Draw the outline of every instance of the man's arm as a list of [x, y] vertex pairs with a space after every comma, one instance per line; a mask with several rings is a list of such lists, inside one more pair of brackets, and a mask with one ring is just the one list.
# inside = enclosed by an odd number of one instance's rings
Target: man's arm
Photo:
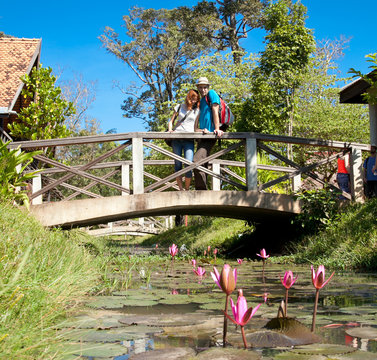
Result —
[[222, 136], [223, 132], [220, 128], [219, 110], [219, 104], [216, 104], [216, 103], [212, 105], [212, 113], [215, 130], [214, 131], [215, 134], [220, 137]]

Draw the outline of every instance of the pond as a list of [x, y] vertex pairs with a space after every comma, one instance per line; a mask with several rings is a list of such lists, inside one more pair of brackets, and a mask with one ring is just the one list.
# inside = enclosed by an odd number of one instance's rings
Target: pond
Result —
[[[116, 360], [135, 359], [295, 359], [377, 359], [377, 274], [336, 273], [327, 285], [320, 290], [315, 333], [310, 332], [315, 298], [315, 289], [312, 284], [310, 266], [276, 265], [267, 260], [263, 271], [262, 261], [243, 261], [241, 265], [234, 261], [226, 262], [238, 271], [236, 289], [242, 289], [249, 307], [262, 304], [244, 328], [248, 347], [245, 351], [239, 327], [228, 321], [227, 348], [222, 347], [225, 297], [210, 275], [214, 265], [215, 259], [197, 259], [197, 265], [205, 267], [206, 273], [202, 278], [195, 274], [190, 260], [147, 264], [132, 269], [128, 275], [130, 282], [127, 290], [118, 291], [106, 296], [98, 296], [90, 299], [84, 312], [60, 325], [59, 332], [67, 359], [112, 359]], [[292, 270], [297, 280], [290, 289], [287, 313], [289, 320], [279, 321], [278, 328], [271, 329], [272, 322], [276, 322], [279, 306], [285, 295], [285, 289], [279, 280], [287, 270]], [[216, 259], [216, 266], [220, 272], [223, 265], [222, 260]], [[230, 295], [236, 303], [237, 290]], [[117, 272], [113, 277], [125, 276]], [[266, 303], [263, 296], [266, 292], [268, 297]], [[332, 274], [327, 270], [326, 279]], [[231, 306], [227, 314], [232, 315]]]

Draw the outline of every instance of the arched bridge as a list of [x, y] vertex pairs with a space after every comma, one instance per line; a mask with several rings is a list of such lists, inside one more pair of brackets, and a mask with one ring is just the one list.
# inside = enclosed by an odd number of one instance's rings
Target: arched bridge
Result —
[[[221, 146], [217, 146], [209, 157], [197, 163], [193, 163], [171, 152], [164, 142], [164, 138], [214, 138], [213, 134], [189, 133], [170, 133], [149, 132], [101, 135], [49, 140], [18, 142], [11, 143], [8, 147], [32, 150], [43, 149], [45, 154], [54, 153], [54, 160], [45, 155], [37, 155], [34, 159], [45, 166], [33, 180], [30, 211], [46, 226], [80, 227], [126, 219], [177, 214], [193, 214], [239, 218], [258, 221], [268, 218], [286, 218], [300, 212], [300, 204], [290, 195], [301, 187], [328, 186], [336, 188], [335, 184], [331, 183], [331, 176], [336, 170], [336, 158], [350, 155], [352, 193], [344, 196], [361, 201], [363, 194], [362, 171], [362, 151], [369, 151], [369, 145], [251, 133], [225, 133], [221, 141]], [[208, 174], [211, 191], [176, 191], [175, 178], [197, 167]], [[300, 147], [300, 152], [306, 152], [306, 164], [295, 162], [285, 156], [288, 146]], [[182, 161], [187, 167], [177, 172], [172, 172], [174, 160]], [[91, 154], [99, 154], [95, 159]], [[86, 164], [78, 162], [86, 159]]]

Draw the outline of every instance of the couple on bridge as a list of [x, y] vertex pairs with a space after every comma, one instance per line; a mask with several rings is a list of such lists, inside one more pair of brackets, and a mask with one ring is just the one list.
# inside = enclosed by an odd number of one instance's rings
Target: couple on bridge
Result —
[[[196, 84], [197, 90], [193, 89], [189, 90], [184, 103], [177, 105], [174, 109], [174, 113], [168, 124], [168, 132], [202, 132], [203, 134], [212, 133], [219, 137], [223, 136], [223, 132], [220, 128], [219, 110], [220, 102], [220, 98], [214, 89], [209, 90], [210, 83], [206, 77], [200, 77]], [[171, 146], [175, 154], [181, 156], [183, 151], [184, 158], [190, 161], [196, 162], [209, 156], [212, 149], [217, 139], [199, 139], [196, 151], [194, 155], [194, 140], [178, 139], [174, 139]], [[202, 171], [194, 169], [195, 179], [195, 190], [207, 190], [207, 175]], [[175, 179], [180, 190], [189, 190], [192, 176], [192, 171], [185, 173], [185, 183], [183, 188], [182, 178], [179, 176]], [[182, 163], [175, 159], [175, 172], [182, 170]], [[174, 124], [177, 119], [177, 123]]]

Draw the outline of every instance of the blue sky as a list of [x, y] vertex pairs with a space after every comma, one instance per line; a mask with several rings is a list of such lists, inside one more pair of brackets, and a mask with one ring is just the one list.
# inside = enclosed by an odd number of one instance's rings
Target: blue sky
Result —
[[[89, 111], [90, 116], [99, 119], [103, 132], [113, 128], [120, 132], [146, 131], [140, 119], [124, 119], [120, 108], [124, 97], [119, 89], [113, 87], [114, 80], [126, 86], [129, 81], [135, 80], [133, 73], [119, 60], [105, 51], [98, 39], [107, 25], [114, 28], [118, 33], [122, 33], [122, 16], [127, 14], [129, 9], [135, 5], [145, 8], [171, 8], [184, 5], [191, 6], [198, 1], [160, 0], [141, 0], [137, 2], [113, 0], [108, 3], [102, 1], [84, 0], [79, 1], [67, 0], [63, 2], [41, 0], [35, 3], [24, 0], [13, 1], [1, 0], [0, 15], [0, 30], [12, 36], [28, 38], [42, 38], [41, 62], [46, 66], [63, 70], [62, 79], [73, 78], [73, 74], [82, 75], [85, 82], [97, 81], [96, 99]], [[301, 0], [308, 10], [307, 27], [312, 29], [317, 40], [338, 38], [342, 35], [351, 40], [343, 58], [339, 60], [339, 66], [343, 76], [352, 67], [368, 73], [368, 65], [364, 55], [377, 52], [376, 46], [377, 29], [375, 19], [377, 11], [377, 0]], [[249, 51], [254, 53], [263, 49], [263, 35], [261, 31], [257, 32], [252, 31], [250, 37], [242, 45]]]

